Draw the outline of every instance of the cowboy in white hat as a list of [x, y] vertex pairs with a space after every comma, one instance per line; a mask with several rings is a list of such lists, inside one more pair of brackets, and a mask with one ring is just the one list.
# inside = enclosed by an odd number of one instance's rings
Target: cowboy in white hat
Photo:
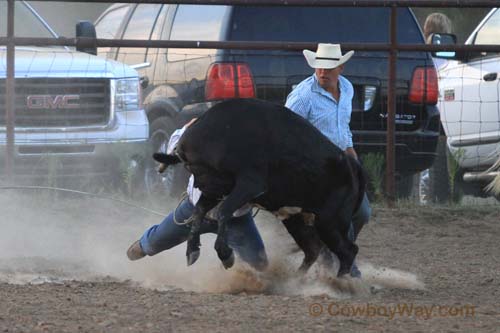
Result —
[[346, 62], [351, 58], [355, 51], [350, 51], [343, 55], [342, 56], [340, 44], [325, 44], [319, 43], [316, 53], [309, 50], [303, 50], [303, 53], [309, 65], [313, 68], [317, 68], [332, 69], [338, 67]]
[[[340, 95], [339, 78], [344, 68], [344, 64], [351, 58], [355, 51], [350, 51], [343, 55], [339, 44], [318, 44], [317, 52], [316, 53], [309, 50], [304, 50], [303, 53], [309, 66], [315, 69], [316, 78], [320, 86], [328, 92], [330, 92], [337, 102], [338, 102]], [[350, 89], [352, 91], [352, 85], [348, 85]]]
[[[336, 145], [350, 155], [357, 159], [357, 155], [353, 147], [352, 134], [349, 125], [351, 116], [354, 91], [352, 84], [342, 75], [345, 63], [353, 56], [354, 50], [342, 54], [340, 44], [327, 44], [319, 43], [316, 53], [305, 49], [303, 53], [309, 66], [315, 69], [315, 73], [301, 82], [289, 93], [285, 106], [308, 120]], [[352, 227], [348, 236], [354, 241], [364, 225], [369, 221], [371, 210], [366, 194], [362, 204], [353, 216]], [[350, 274], [354, 277], [360, 277], [361, 273], [355, 263]]]

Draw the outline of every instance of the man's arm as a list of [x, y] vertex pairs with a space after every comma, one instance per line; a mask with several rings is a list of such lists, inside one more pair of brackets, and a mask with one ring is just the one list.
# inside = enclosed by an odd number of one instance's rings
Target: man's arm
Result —
[[356, 159], [358, 159], [357, 153], [356, 152], [354, 148], [353, 149], [352, 133], [350, 129], [350, 122], [347, 126], [347, 135], [348, 139], [347, 146], [346, 151], [345, 149], [346, 154], [353, 156]]
[[174, 131], [170, 137], [167, 147], [167, 149], [166, 154], [171, 155], [172, 155], [174, 150], [176, 147], [178, 142], [185, 131], [197, 118], [193, 118], [185, 125], [181, 128]]
[[301, 116], [306, 119], [308, 119], [309, 115], [310, 106], [310, 102], [304, 98], [301, 97], [296, 91], [292, 91], [288, 96], [286, 101], [285, 106], [291, 110], [295, 113]]
[[347, 138], [347, 148], [345, 149], [345, 153], [355, 158], [355, 159], [359, 159], [358, 158], [357, 154], [353, 147], [352, 133], [350, 127], [350, 122], [352, 111], [352, 99], [354, 94], [354, 90], [352, 84], [346, 79], [342, 77], [341, 79], [345, 85], [347, 97], [349, 101], [346, 111], [348, 114], [348, 123], [346, 124]]

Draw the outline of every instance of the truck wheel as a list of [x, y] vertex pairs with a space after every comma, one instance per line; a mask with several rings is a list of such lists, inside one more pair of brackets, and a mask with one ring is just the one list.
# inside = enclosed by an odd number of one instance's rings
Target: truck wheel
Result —
[[[178, 198], [185, 190], [187, 185], [188, 174], [182, 165], [170, 166], [163, 174], [160, 174], [156, 171], [157, 163], [151, 158], [147, 161], [144, 174], [145, 176], [144, 182], [148, 193], [165, 193], [172, 197]], [[169, 117], [159, 117], [152, 122], [150, 126], [150, 145], [153, 152], [166, 152], [168, 143], [170, 136], [177, 127], [174, 121]]]
[[448, 170], [448, 153], [445, 136], [441, 136], [438, 141], [437, 150], [437, 156], [432, 166], [428, 171], [428, 191], [427, 195], [428, 201], [438, 203], [444, 203], [449, 202], [451, 194], [450, 178]]
[[414, 189], [415, 191], [415, 179], [414, 175], [406, 175], [398, 179], [396, 183], [396, 195], [398, 199], [407, 199], [414, 198], [415, 196]]

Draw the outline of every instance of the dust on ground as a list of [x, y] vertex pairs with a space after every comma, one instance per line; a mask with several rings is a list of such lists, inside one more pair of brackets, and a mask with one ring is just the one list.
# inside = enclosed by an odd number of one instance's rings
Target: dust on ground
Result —
[[[395, 209], [374, 206], [372, 220], [360, 235], [358, 260], [364, 279], [335, 278], [335, 274], [316, 266], [303, 278], [294, 274], [301, 261], [301, 253], [294, 251], [293, 242], [279, 222], [265, 212], [259, 213], [256, 219], [264, 239], [271, 264], [266, 272], [258, 273], [240, 263], [226, 272], [213, 251], [214, 235], [202, 235], [202, 255], [195, 265], [188, 268], [185, 263], [185, 245], [136, 262], [128, 262], [125, 253], [127, 248], [148, 226], [161, 222], [161, 216], [119, 202], [75, 195], [38, 193], [34, 195], [1, 192], [2, 213], [0, 243], [0, 332], [78, 332], [263, 331], [421, 332], [497, 332], [500, 325], [500, 248], [500, 205], [454, 207], [414, 206], [403, 205]], [[175, 206], [165, 201], [143, 202], [138, 204], [166, 213]]]

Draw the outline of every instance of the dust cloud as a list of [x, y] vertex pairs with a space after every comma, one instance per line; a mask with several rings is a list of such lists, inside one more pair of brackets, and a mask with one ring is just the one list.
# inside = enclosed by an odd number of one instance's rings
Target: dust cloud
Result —
[[[225, 270], [220, 263], [213, 248], [215, 235], [202, 235], [202, 253], [197, 263], [190, 267], [186, 267], [185, 244], [151, 257], [130, 263], [126, 256], [126, 250], [131, 243], [139, 238], [147, 227], [161, 222], [162, 217], [148, 211], [119, 202], [74, 194], [48, 192], [4, 191], [0, 193], [2, 212], [0, 242], [0, 283], [22, 284], [51, 283], [61, 283], [68, 280], [89, 281], [128, 281], [142, 287], [166, 290], [179, 288], [197, 292], [302, 295], [307, 296], [325, 294], [339, 298], [349, 297], [354, 294], [367, 293], [374, 288], [424, 289], [424, 285], [413, 274], [377, 267], [360, 261], [359, 265], [364, 274], [364, 279], [336, 278], [315, 264], [305, 276], [299, 276], [295, 273], [302, 259], [302, 253], [293, 251], [295, 245], [280, 222], [271, 215], [262, 211], [257, 215], [256, 220], [265, 243], [270, 263], [269, 269], [264, 272], [256, 272], [240, 261], [231, 270]], [[167, 214], [176, 204], [172, 202], [159, 201], [151, 203], [133, 203], [140, 206]]]

